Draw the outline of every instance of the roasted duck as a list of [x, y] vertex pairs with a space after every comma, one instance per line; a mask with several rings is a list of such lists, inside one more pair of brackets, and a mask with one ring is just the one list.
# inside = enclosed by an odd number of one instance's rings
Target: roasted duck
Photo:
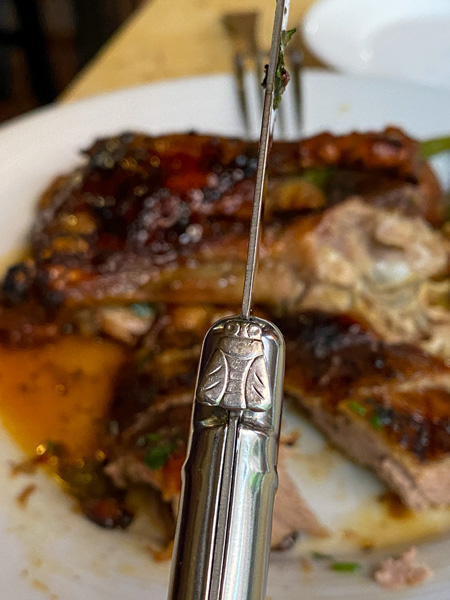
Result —
[[[224, 314], [235, 313], [241, 295], [257, 146], [240, 140], [190, 134], [156, 137], [128, 133], [96, 142], [84, 155], [84, 163], [72, 173], [59, 177], [42, 196], [31, 236], [30, 258], [10, 268], [3, 282], [0, 334], [4, 349], [24, 352], [73, 337], [110, 338], [127, 349], [114, 376], [113, 390], [102, 417], [103, 434], [96, 435], [97, 457], [85, 463], [97, 485], [80, 489], [75, 483], [77, 468], [62, 438], [40, 448], [39, 462], [52, 461], [91, 519], [107, 526], [126, 526], [131, 518], [123, 492], [136, 483], [145, 483], [161, 491], [162, 498], [176, 510], [180, 470], [185, 451], [195, 372], [202, 338], [209, 325]], [[270, 162], [270, 178], [259, 269], [255, 292], [259, 312], [279, 324], [289, 343], [286, 390], [339, 447], [357, 461], [372, 467], [414, 509], [450, 503], [450, 399], [448, 275], [449, 242], [441, 229], [444, 217], [442, 194], [431, 168], [420, 156], [420, 144], [392, 126], [383, 132], [335, 136], [325, 133], [301, 142], [274, 142]], [[319, 535], [325, 530], [293, 492], [292, 484], [285, 475], [279, 495], [273, 544], [280, 546], [302, 527]]]

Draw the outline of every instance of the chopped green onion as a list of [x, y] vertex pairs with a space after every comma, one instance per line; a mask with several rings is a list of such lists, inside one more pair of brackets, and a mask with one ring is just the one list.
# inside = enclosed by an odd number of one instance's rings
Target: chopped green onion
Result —
[[350, 410], [351, 410], [360, 416], [364, 416], [367, 412], [367, 408], [363, 405], [360, 403], [356, 401], [351, 401], [347, 403]]
[[357, 562], [335, 562], [330, 565], [330, 568], [335, 571], [342, 572], [353, 573], [358, 572], [361, 568], [361, 564]]
[[301, 178], [306, 181], [310, 183], [321, 190], [324, 190], [329, 181], [332, 174], [334, 173], [335, 169], [331, 167], [325, 167], [321, 168], [313, 168], [307, 169], [301, 174]]

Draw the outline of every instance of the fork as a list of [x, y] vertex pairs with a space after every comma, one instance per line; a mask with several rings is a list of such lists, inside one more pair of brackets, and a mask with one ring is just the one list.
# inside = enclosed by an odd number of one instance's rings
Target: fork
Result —
[[[267, 53], [262, 51], [258, 43], [258, 27], [259, 13], [255, 11], [226, 13], [223, 18], [223, 23], [233, 45], [233, 66], [235, 85], [240, 110], [247, 137], [256, 137], [256, 124], [260, 121], [263, 98], [263, 90], [261, 84], [264, 74], [264, 65]], [[275, 137], [291, 137], [300, 138], [303, 126], [302, 97], [302, 80], [303, 54], [300, 44], [299, 34], [295, 33], [285, 50], [285, 62], [291, 77], [291, 82], [288, 86], [284, 99], [277, 112], [278, 116], [275, 131]]]

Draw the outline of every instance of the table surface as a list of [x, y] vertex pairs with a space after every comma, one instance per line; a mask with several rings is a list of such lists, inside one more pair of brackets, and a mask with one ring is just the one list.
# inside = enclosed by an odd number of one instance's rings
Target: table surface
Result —
[[[260, 10], [260, 40], [270, 40], [275, 6], [274, 0], [219, 0], [149, 0], [121, 28], [82, 72], [77, 77], [62, 96], [62, 101], [70, 101], [113, 90], [166, 79], [185, 76], [227, 72], [231, 71], [232, 45], [223, 28], [222, 17], [226, 12]], [[291, 0], [289, 26], [298, 28], [305, 13], [315, 0]]]

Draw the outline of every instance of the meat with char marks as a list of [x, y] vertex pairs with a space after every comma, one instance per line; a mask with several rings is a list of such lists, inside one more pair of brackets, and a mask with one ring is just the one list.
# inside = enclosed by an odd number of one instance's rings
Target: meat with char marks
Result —
[[[298, 142], [274, 142], [270, 158], [267, 199], [255, 298], [259, 310], [280, 326], [289, 344], [286, 388], [336, 444], [360, 462], [371, 467], [414, 508], [450, 502], [449, 418], [450, 371], [444, 360], [450, 357], [448, 295], [448, 240], [439, 228], [444, 219], [440, 188], [429, 166], [421, 159], [419, 144], [394, 127], [381, 132], [335, 136], [323, 134]], [[72, 173], [58, 178], [42, 196], [31, 238], [31, 258], [11, 268], [3, 283], [3, 303], [0, 309], [0, 340], [10, 344], [37, 344], [74, 331], [112, 337], [130, 346], [130, 361], [117, 388], [110, 416], [111, 430], [104, 440], [106, 471], [119, 489], [142, 480], [159, 489], [167, 502], [176, 504], [180, 470], [186, 446], [189, 410], [201, 340], [209, 325], [222, 315], [239, 312], [256, 166], [257, 145], [240, 140], [190, 134], [151, 137], [135, 133], [99, 140], [85, 154], [84, 163]], [[167, 450], [163, 466], [149, 459], [154, 444], [157, 458]]]

